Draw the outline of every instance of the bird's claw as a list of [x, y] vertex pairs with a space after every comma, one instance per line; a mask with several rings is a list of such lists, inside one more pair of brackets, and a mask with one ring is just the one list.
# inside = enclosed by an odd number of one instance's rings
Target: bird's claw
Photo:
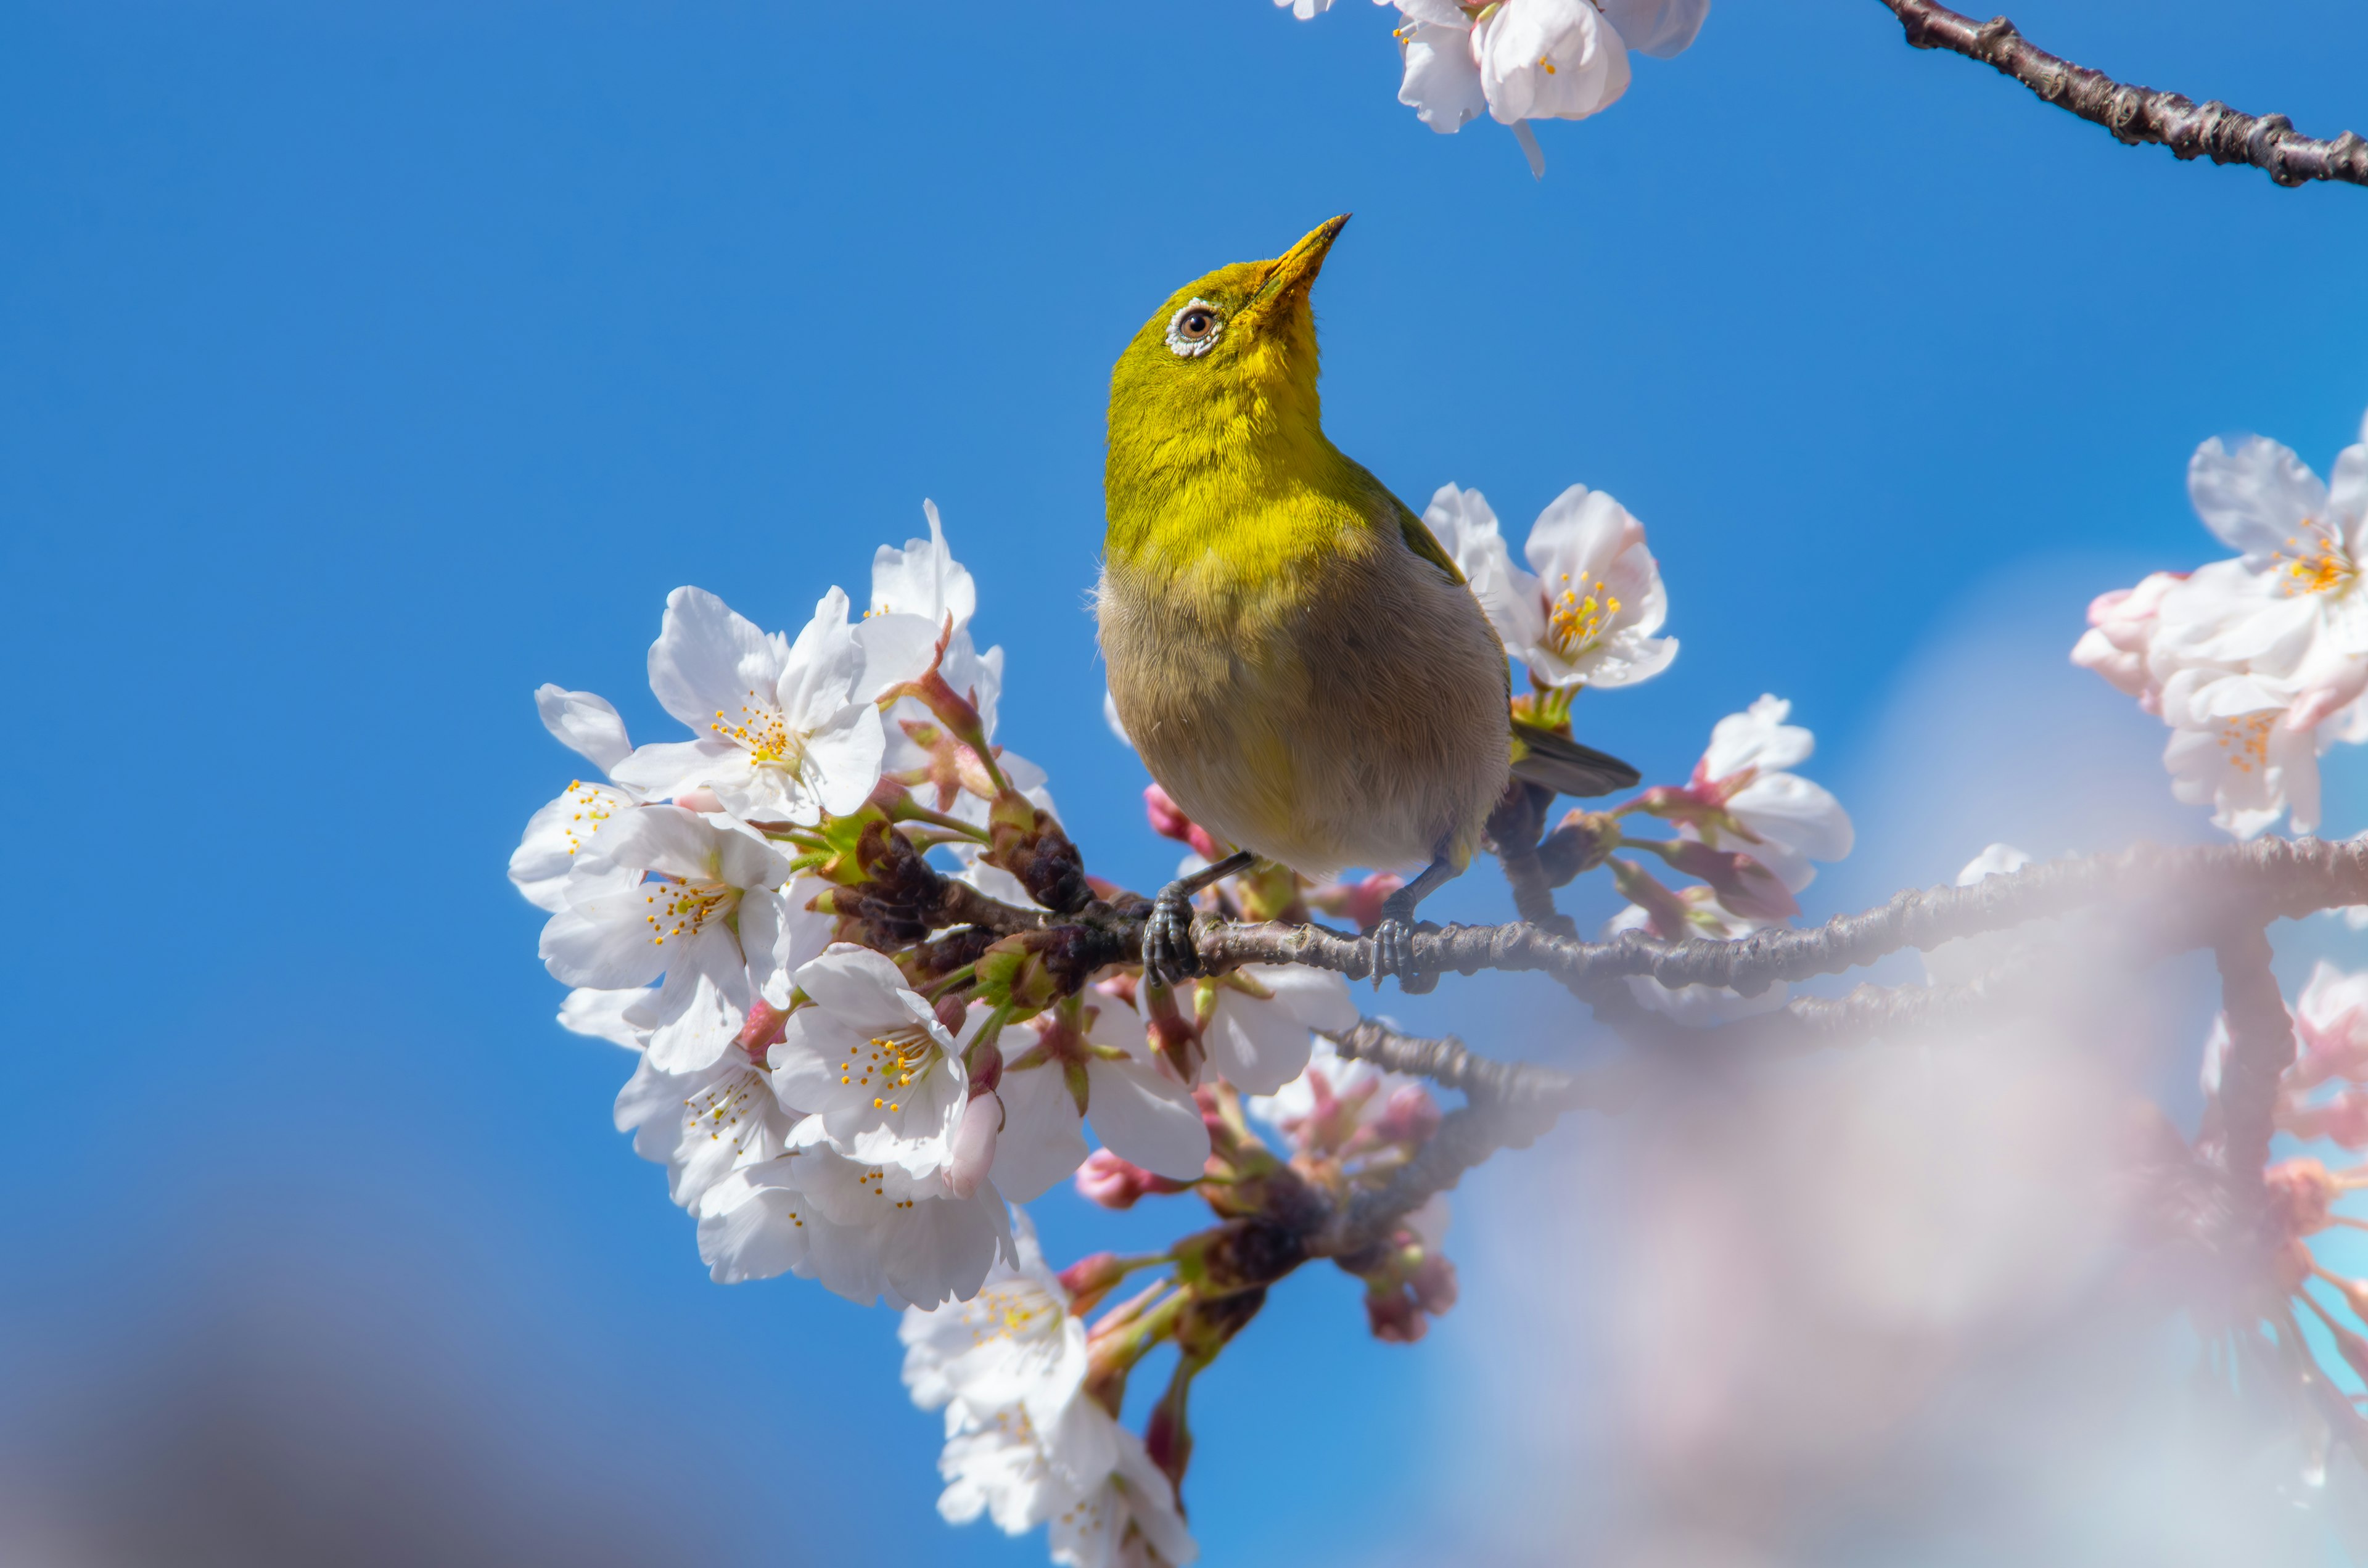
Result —
[[1402, 991], [1415, 993], [1431, 990], [1436, 979], [1419, 971], [1415, 964], [1414, 943], [1418, 931], [1438, 929], [1427, 922], [1418, 927], [1406, 914], [1393, 913], [1385, 909], [1382, 919], [1372, 931], [1372, 981], [1377, 991], [1384, 976], [1397, 979]]
[[1160, 891], [1144, 919], [1142, 938], [1142, 958], [1147, 978], [1170, 985], [1203, 971], [1191, 932], [1193, 911], [1190, 894], [1179, 881]]

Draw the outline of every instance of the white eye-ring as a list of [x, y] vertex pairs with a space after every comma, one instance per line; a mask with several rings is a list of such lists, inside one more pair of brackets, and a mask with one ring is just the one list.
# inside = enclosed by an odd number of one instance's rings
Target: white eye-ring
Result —
[[1219, 308], [1195, 297], [1172, 316], [1166, 336], [1167, 347], [1180, 357], [1195, 357], [1206, 354], [1214, 347], [1222, 329], [1223, 316]]

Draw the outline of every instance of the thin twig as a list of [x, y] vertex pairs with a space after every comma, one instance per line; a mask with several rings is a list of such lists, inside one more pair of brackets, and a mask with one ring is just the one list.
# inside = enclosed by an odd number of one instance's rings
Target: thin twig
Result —
[[2109, 130], [2124, 143], [2161, 143], [2183, 161], [2207, 155], [2218, 164], [2243, 164], [2260, 168], [2280, 185], [2293, 187], [2314, 181], [2339, 181], [2368, 186], [2368, 142], [2349, 130], [2330, 142], [2298, 134], [2284, 115], [2248, 115], [2214, 100], [2199, 106], [2180, 94], [2120, 83], [2094, 70], [2074, 64], [2030, 44], [2003, 16], [1983, 24], [1930, 0], [1883, 0], [1900, 19], [1910, 46], [1949, 50], [1985, 63], [2021, 83], [2044, 100]]

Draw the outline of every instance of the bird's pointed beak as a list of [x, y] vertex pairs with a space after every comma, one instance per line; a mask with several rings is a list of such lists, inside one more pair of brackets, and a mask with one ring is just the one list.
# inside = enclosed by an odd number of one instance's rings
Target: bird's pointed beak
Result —
[[1259, 290], [1255, 302], [1261, 305], [1295, 296], [1304, 298], [1318, 275], [1332, 244], [1351, 216], [1344, 213], [1330, 219], [1308, 233], [1287, 253], [1271, 265], [1267, 279]]

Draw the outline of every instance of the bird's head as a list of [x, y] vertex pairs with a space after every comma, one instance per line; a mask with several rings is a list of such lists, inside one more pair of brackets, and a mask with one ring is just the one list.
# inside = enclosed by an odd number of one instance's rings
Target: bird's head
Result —
[[1348, 215], [1321, 223], [1278, 259], [1228, 265], [1178, 290], [1138, 331], [1114, 367], [1109, 415], [1110, 480], [1114, 522], [1123, 503], [1184, 482], [1201, 468], [1288, 460], [1296, 449], [1321, 441], [1317, 383], [1318, 359], [1310, 290]]

